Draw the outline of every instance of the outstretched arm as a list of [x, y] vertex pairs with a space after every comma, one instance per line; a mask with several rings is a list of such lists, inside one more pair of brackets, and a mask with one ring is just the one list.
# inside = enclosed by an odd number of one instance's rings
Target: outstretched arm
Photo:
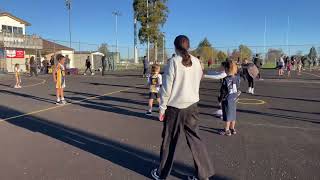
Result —
[[227, 75], [225, 72], [221, 72], [212, 71], [210, 72], [209, 72], [203, 76], [205, 77], [203, 78], [214, 79], [216, 80], [225, 78]]

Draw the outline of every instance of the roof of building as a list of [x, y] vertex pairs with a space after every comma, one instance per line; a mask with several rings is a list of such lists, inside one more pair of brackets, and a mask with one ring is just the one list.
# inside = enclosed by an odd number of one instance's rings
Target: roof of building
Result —
[[30, 26], [32, 25], [28, 22], [22, 19], [15, 16], [10, 13], [6, 12], [0, 12], [0, 16], [7, 16], [21, 23], [27, 25], [25, 26]]
[[49, 51], [47, 50], [56, 51], [65, 50], [70, 51], [74, 51], [74, 49], [60, 44], [58, 44], [54, 42], [47, 40], [43, 39], [43, 49]]

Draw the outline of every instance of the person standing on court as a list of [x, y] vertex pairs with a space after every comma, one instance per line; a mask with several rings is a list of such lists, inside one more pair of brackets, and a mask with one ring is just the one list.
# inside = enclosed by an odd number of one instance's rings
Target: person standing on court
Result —
[[107, 64], [106, 59], [104, 54], [101, 59], [102, 69], [102, 76], [106, 75], [105, 74], [105, 72]]
[[263, 63], [262, 65], [262, 60], [259, 56], [259, 54], [256, 54], [256, 55], [253, 60], [254, 65], [255, 64], [259, 71], [258, 78], [258, 79], [263, 80], [261, 76], [261, 70]]
[[86, 67], [86, 69], [84, 75], [86, 75], [86, 72], [89, 70], [91, 74], [91, 75], [95, 75], [94, 74], [91, 69], [91, 64], [90, 57], [88, 56], [85, 63]]
[[148, 61], [147, 56], [144, 56], [143, 63], [144, 69], [143, 73], [143, 77], [146, 77], [148, 73], [149, 67], [149, 59]]
[[197, 176], [190, 176], [189, 179], [209, 180], [207, 179], [215, 174], [207, 150], [199, 135], [199, 124], [200, 118], [197, 104], [199, 100], [199, 88], [203, 73], [199, 59], [196, 58], [188, 53], [188, 49], [190, 48], [190, 43], [188, 37], [181, 35], [175, 38], [174, 43], [177, 55], [175, 58], [171, 59], [165, 71], [162, 86], [160, 92], [160, 96], [161, 98], [159, 119], [160, 121], [164, 120], [164, 126], [162, 135], [163, 139], [160, 152], [160, 163], [159, 168], [152, 170], [151, 175], [155, 180], [166, 179], [170, 174], [173, 163], [175, 151], [180, 135], [183, 134], [186, 138], [194, 160]]
[[33, 55], [30, 59], [30, 77], [34, 76], [32, 75], [38, 76], [37, 71], [37, 63], [34, 56]]

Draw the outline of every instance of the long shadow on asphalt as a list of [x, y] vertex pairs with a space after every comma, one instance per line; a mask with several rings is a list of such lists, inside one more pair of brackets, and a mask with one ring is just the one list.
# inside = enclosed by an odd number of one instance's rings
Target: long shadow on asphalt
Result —
[[[52, 122], [45, 119], [32, 116], [28, 116], [9, 120], [7, 122], [11, 124], [28, 130], [33, 132], [37, 132], [73, 146], [100, 157], [111, 162], [135, 172], [143, 176], [150, 178], [150, 171], [159, 164], [158, 156], [154, 154], [123, 143], [117, 142], [109, 138], [103, 137], [58, 123]], [[194, 173], [194, 169], [191, 167], [181, 163], [175, 163], [174, 166], [175, 170], [170, 174], [180, 179], [186, 178], [185, 172]], [[4, 106], [0, 106], [1, 111], [0, 118], [6, 118], [10, 116], [23, 113]], [[231, 179], [217, 174], [213, 179], [218, 180], [229, 180]]]
[[139, 84], [131, 86], [125, 85], [110, 84], [104, 83], [87, 82], [82, 82], [80, 83], [84, 83], [96, 86], [107, 86], [118, 87], [129, 88], [142, 89], [146, 89], [146, 90], [149, 88], [145, 87], [141, 87], [145, 84]]
[[274, 98], [279, 99], [294, 100], [300, 101], [315, 102], [320, 102], [320, 100], [307, 99], [299, 98], [287, 97], [275, 96], [271, 96], [265, 95], [255, 94], [255, 97], [261, 97]]
[[278, 108], [271, 108], [269, 109], [275, 110], [289, 112], [300, 113], [305, 114], [309, 114], [314, 115], [312, 114], [319, 115], [320, 115], [320, 113], [318, 112], [308, 112], [293, 110], [284, 109]]
[[26, 98], [34, 99], [35, 100], [44, 102], [52, 104], [56, 102], [53, 100], [39, 97], [27, 94], [16, 92], [5, 90], [0, 90], [0, 93], [11, 95], [18, 96]]

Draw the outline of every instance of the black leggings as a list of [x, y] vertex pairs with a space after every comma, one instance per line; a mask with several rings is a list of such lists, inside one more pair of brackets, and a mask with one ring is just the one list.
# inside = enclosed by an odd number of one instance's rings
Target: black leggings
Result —
[[89, 70], [92, 75], [92, 72], [91, 67], [88, 67], [88, 65], [85, 71], [85, 73]]
[[249, 89], [250, 88], [254, 88], [254, 79], [249, 75], [247, 76], [248, 84]]

